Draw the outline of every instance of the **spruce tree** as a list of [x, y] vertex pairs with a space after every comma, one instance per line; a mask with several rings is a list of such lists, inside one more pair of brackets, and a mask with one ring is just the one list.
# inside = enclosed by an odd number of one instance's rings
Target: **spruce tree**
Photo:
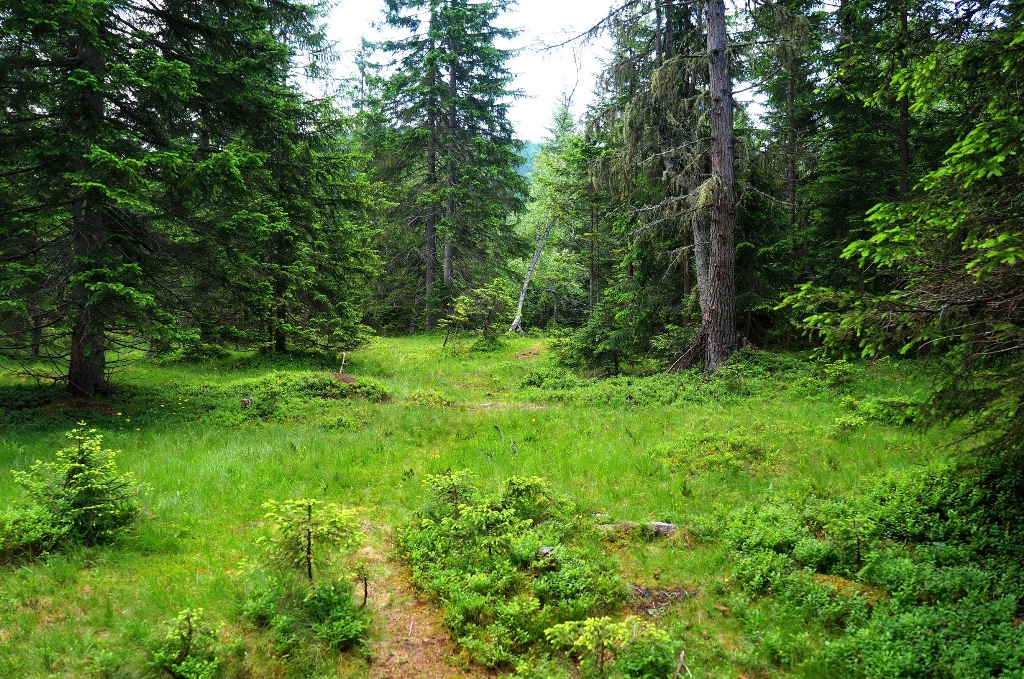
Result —
[[[147, 2], [136, 0], [74, 0], [62, 4], [31, 0], [8, 5], [0, 16], [0, 97], [4, 151], [0, 161], [0, 319], [7, 349], [39, 348], [43, 329], [49, 357], [67, 362], [66, 385], [73, 394], [86, 396], [107, 393], [108, 352], [172, 337], [178, 332], [180, 313], [197, 301], [182, 283], [225, 268], [212, 255], [235, 250], [238, 240], [261, 239], [268, 216], [246, 197], [247, 183], [269, 152], [268, 143], [280, 136], [282, 124], [293, 113], [296, 94], [288, 79], [301, 50], [310, 56], [324, 45], [315, 24], [326, 7], [290, 0], [269, 4], [253, 0], [223, 0]], [[201, 193], [230, 199], [200, 207]]]
[[[370, 92], [363, 103], [369, 125], [368, 144], [379, 160], [377, 178], [402, 184], [399, 208], [388, 221], [404, 221], [416, 230], [424, 262], [419, 274], [428, 330], [436, 326], [439, 308], [460, 289], [471, 288], [520, 244], [509, 224], [509, 216], [521, 210], [527, 186], [516, 170], [521, 163], [520, 147], [507, 116], [509, 100], [516, 94], [510, 90], [511, 76], [505, 66], [511, 54], [496, 43], [514, 37], [515, 32], [493, 25], [511, 2], [475, 3], [464, 0], [389, 0], [384, 23], [404, 33], [401, 38], [380, 43], [377, 48], [388, 60], [370, 73]], [[444, 290], [437, 289], [439, 263]]]

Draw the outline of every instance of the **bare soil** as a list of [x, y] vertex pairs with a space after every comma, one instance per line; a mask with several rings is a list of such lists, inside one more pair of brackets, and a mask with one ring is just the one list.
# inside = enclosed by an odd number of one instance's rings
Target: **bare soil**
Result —
[[418, 599], [403, 568], [381, 550], [368, 547], [364, 552], [373, 572], [373, 578], [370, 582], [369, 602], [378, 623], [375, 638], [370, 642], [371, 664], [369, 675], [370, 679], [474, 679], [497, 676], [484, 668], [470, 664], [453, 644], [443, 626], [440, 613], [428, 603]]

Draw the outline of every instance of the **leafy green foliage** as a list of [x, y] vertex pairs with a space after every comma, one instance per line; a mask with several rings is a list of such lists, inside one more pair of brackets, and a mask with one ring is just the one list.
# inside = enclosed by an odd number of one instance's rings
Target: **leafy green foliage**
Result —
[[344, 579], [332, 579], [313, 586], [292, 574], [272, 575], [261, 570], [249, 575], [240, 603], [241, 617], [271, 637], [275, 652], [287, 658], [299, 668], [309, 663], [309, 656], [322, 644], [337, 652], [345, 652], [361, 647], [370, 628], [368, 613], [354, 602], [352, 582]]
[[579, 660], [583, 677], [634, 677], [638, 679], [651, 679], [670, 676], [675, 669], [674, 649], [670, 636], [662, 630], [642, 622], [637, 616], [630, 616], [620, 622], [604, 617], [561, 623], [546, 630], [545, 635], [554, 648], [565, 649]]
[[445, 621], [458, 642], [478, 661], [490, 667], [508, 666], [532, 646], [544, 640], [544, 629], [563, 621], [581, 619], [593, 614], [614, 610], [624, 601], [624, 585], [605, 555], [585, 540], [585, 527], [553, 493], [547, 483], [537, 478], [509, 478], [502, 493], [493, 497], [480, 496], [472, 475], [464, 471], [431, 476], [424, 480], [432, 498], [421, 514], [401, 534], [399, 545], [417, 586], [443, 606]]
[[452, 326], [458, 328], [468, 327], [474, 329], [479, 329], [483, 340], [492, 340], [498, 336], [511, 319], [511, 312], [515, 305], [512, 299], [512, 294], [505, 279], [495, 278], [492, 282], [465, 295], [460, 296], [453, 301], [452, 310], [441, 322], [441, 326]]
[[[994, 489], [969, 470], [946, 464], [889, 476], [847, 500], [827, 500], [811, 496], [745, 509], [735, 516], [726, 535], [734, 554], [736, 581], [745, 596], [745, 621], [773, 663], [787, 668], [826, 671], [847, 676], [880, 677], [965, 676], [1012, 676], [1024, 668], [1019, 603], [1024, 595], [1024, 575], [1019, 566], [1018, 533], [1023, 517], [1012, 493]], [[784, 637], [771, 616], [822, 626], [832, 642], [817, 649]]]
[[65, 434], [70, 446], [57, 450], [55, 463], [38, 461], [26, 472], [13, 472], [16, 483], [24, 489], [27, 499], [21, 506], [8, 511], [0, 520], [0, 555], [6, 559], [21, 555], [38, 555], [60, 547], [70, 540], [89, 546], [109, 542], [133, 522], [139, 512], [138, 497], [141, 488], [133, 479], [131, 473], [119, 474], [115, 463], [116, 451], [102, 448], [102, 436], [94, 429], [76, 429]]
[[305, 667], [319, 642], [340, 653], [361, 646], [369, 627], [368, 615], [353, 602], [351, 554], [366, 541], [351, 510], [313, 499], [266, 502], [264, 520], [269, 525], [270, 535], [258, 538], [257, 543], [263, 550], [264, 560], [245, 567], [240, 609], [244, 619], [270, 635], [277, 653], [294, 659], [299, 667]]
[[160, 646], [153, 651], [152, 665], [155, 669], [165, 672], [175, 679], [214, 679], [218, 674], [221, 663], [217, 656], [218, 647], [217, 630], [206, 624], [203, 608], [182, 610], [169, 626]]

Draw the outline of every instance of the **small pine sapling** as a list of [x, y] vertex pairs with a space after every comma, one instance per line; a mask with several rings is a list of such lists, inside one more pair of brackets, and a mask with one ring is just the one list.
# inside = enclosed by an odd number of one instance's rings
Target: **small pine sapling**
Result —
[[431, 501], [427, 509], [432, 518], [440, 518], [445, 514], [450, 515], [454, 520], [459, 521], [461, 507], [475, 503], [478, 497], [478, 493], [475, 483], [475, 475], [469, 470], [453, 471], [449, 470], [442, 474], [428, 475], [424, 478], [423, 485], [429, 490]]
[[175, 679], [212, 679], [217, 676], [220, 664], [217, 658], [217, 629], [205, 624], [203, 608], [182, 610], [168, 628], [161, 646], [153, 652], [152, 664], [154, 668], [163, 671]]
[[[38, 552], [40, 547], [52, 548], [67, 540], [77, 540], [86, 546], [108, 542], [134, 521], [139, 512], [138, 497], [143, 487], [134, 481], [130, 473], [119, 474], [115, 460], [118, 451], [103, 448], [101, 435], [95, 430], [74, 429], [65, 435], [71, 444], [57, 451], [55, 463], [38, 461], [26, 472], [13, 472], [15, 482], [27, 492], [27, 504], [6, 521], [0, 542], [13, 544], [20, 539], [26, 553]], [[7, 550], [4, 545], [0, 545], [0, 552]]]
[[272, 561], [287, 568], [297, 568], [304, 574], [310, 585], [314, 584], [314, 568], [321, 568], [330, 562], [331, 553], [350, 553], [360, 546], [365, 539], [365, 535], [360, 531], [353, 511], [343, 509], [333, 503], [323, 503], [314, 499], [300, 499], [281, 502], [271, 501], [264, 504], [266, 511], [264, 517], [270, 526], [271, 532], [269, 537], [260, 538], [259, 542], [265, 547]]
[[595, 677], [602, 679], [608, 675], [608, 668], [613, 664], [629, 665], [626, 669], [625, 676], [666, 676], [671, 672], [674, 661], [670, 637], [665, 631], [645, 624], [636, 616], [630, 616], [621, 622], [614, 622], [608, 617], [589, 618], [581, 621], [572, 621], [556, 625], [545, 631], [545, 635], [553, 647], [564, 649], [578, 658], [584, 677]]

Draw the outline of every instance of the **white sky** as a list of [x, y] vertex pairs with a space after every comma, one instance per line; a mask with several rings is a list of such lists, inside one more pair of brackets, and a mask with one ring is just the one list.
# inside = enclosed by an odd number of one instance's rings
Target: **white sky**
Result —
[[[526, 95], [513, 104], [509, 115], [523, 141], [539, 142], [546, 137], [561, 94], [575, 91], [573, 97], [574, 111], [580, 115], [591, 100], [596, 76], [610, 41], [604, 39], [593, 45], [541, 53], [531, 48], [539, 44], [560, 42], [564, 37], [587, 29], [606, 15], [612, 4], [611, 0], [518, 0], [517, 4], [502, 20], [502, 25], [521, 29], [521, 34], [510, 47], [523, 50], [509, 64], [509, 70], [517, 76], [514, 86]], [[353, 76], [352, 53], [359, 47], [361, 38], [376, 39], [376, 33], [372, 24], [382, 18], [383, 0], [340, 0], [329, 22], [328, 33], [345, 55], [337, 67], [339, 77]]]

